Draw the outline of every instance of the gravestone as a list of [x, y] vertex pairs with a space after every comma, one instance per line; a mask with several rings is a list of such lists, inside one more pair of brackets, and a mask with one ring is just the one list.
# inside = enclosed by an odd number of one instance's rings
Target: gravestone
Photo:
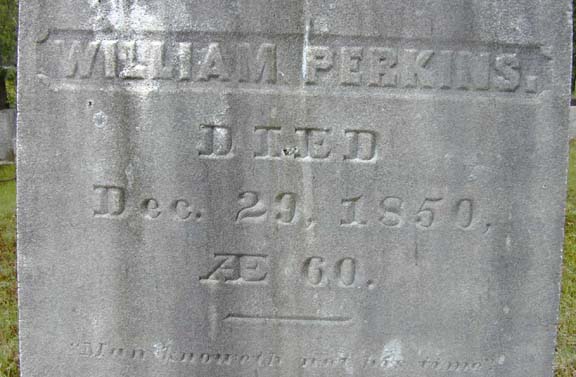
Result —
[[21, 366], [23, 377], [152, 376], [401, 376], [551, 376], [557, 321], [565, 195], [570, 77], [571, 10], [569, 1], [313, 0], [100, 0], [22, 0], [20, 31], [18, 169], [18, 217]]
[[14, 160], [14, 141], [16, 134], [15, 130], [16, 126], [15, 111], [14, 109], [6, 109], [4, 110], [0, 110], [0, 161], [6, 162]]

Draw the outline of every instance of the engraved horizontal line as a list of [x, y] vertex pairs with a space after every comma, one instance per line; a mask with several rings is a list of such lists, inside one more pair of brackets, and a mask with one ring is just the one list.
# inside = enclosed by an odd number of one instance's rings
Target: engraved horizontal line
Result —
[[54, 79], [41, 75], [40, 80], [51, 89], [57, 91], [62, 90], [79, 91], [116, 92], [121, 91], [140, 94], [144, 91], [151, 93], [207, 93], [230, 94], [239, 93], [273, 95], [286, 95], [336, 97], [394, 97], [399, 98], [408, 96], [413, 100], [415, 96], [421, 99], [432, 98], [436, 100], [440, 97], [453, 98], [460, 100], [467, 99], [497, 99], [531, 101], [539, 102], [542, 97], [543, 90], [536, 93], [499, 92], [434, 89], [412, 89], [386, 88], [386, 90], [379, 90], [375, 88], [357, 87], [315, 86], [290, 85], [263, 87], [259, 87], [255, 84], [242, 84], [236, 87], [224, 85], [211, 86], [204, 83], [179, 83], [145, 80], [128, 82], [119, 81], [115, 84], [101, 82], [105, 80], [78, 80]]
[[301, 323], [310, 322], [334, 324], [342, 324], [350, 322], [353, 319], [349, 317], [340, 317], [336, 316], [332, 317], [303, 316], [273, 316], [257, 315], [235, 314], [229, 314], [223, 321], [252, 321], [275, 322], [288, 322]]
[[[545, 46], [539, 42], [517, 43], [490, 41], [482, 41], [461, 39], [433, 38], [408, 38], [372, 35], [365, 35], [343, 34], [325, 32], [319, 33], [311, 32], [308, 39], [337, 39], [341, 42], [343, 38], [358, 42], [363, 40], [367, 42], [402, 44], [419, 43], [426, 45], [432, 43], [435, 48], [449, 47], [453, 49], [458, 46], [475, 47], [485, 47], [491, 50], [496, 50], [504, 48], [531, 50], [540, 50]], [[134, 30], [129, 34], [131, 41], [140, 37], [158, 37], [162, 39], [171, 38], [184, 38], [192, 36], [205, 37], [221, 37], [223, 42], [229, 41], [231, 36], [242, 38], [256, 37], [273, 39], [291, 37], [306, 38], [304, 29], [298, 31], [278, 32], [242, 31], [225, 31], [189, 30]], [[122, 31], [99, 31], [76, 29], [50, 29], [38, 42], [43, 41], [50, 37], [70, 37], [81, 36], [92, 37], [96, 35], [100, 38], [115, 38], [122, 39], [126, 37], [126, 33]], [[390, 47], [400, 47], [398, 46], [386, 46]]]

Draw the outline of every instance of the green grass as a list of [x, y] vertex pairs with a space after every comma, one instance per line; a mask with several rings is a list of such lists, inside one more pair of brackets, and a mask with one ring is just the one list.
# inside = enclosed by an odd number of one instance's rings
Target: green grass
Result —
[[560, 308], [560, 323], [558, 331], [558, 337], [556, 363], [556, 377], [576, 377], [576, 142], [571, 142], [570, 157], [570, 167], [568, 181], [568, 196], [566, 212], [566, 232], [564, 250], [564, 259], [562, 285], [562, 292]]
[[[15, 265], [16, 261], [15, 244], [15, 181], [0, 182], [0, 377], [18, 377], [17, 309], [16, 290], [16, 276]], [[562, 291], [556, 362], [555, 369], [557, 377], [576, 377], [576, 141], [571, 144], [570, 159], [570, 167], [568, 187], [568, 199], [566, 215], [566, 236], [565, 240]], [[0, 170], [0, 181], [14, 176], [15, 170], [13, 166], [2, 166]]]
[[16, 86], [15, 88], [16, 83], [14, 77], [11, 77], [13, 78], [9, 78], [6, 82], [7, 96], [11, 109], [15, 107], [16, 99]]
[[15, 171], [14, 166], [0, 166], [0, 377], [18, 377], [18, 351], [17, 328], [16, 272], [15, 267], [16, 263], [15, 216], [15, 201], [16, 197], [15, 180], [4, 181], [14, 177]]

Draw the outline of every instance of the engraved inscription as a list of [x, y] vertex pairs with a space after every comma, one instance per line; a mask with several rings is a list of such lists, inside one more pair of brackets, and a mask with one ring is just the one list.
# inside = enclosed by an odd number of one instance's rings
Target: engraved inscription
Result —
[[[230, 126], [217, 124], [199, 124], [194, 126], [194, 136], [197, 141], [191, 145], [195, 155], [201, 160], [222, 159], [233, 159], [246, 150], [256, 161], [263, 160], [295, 160], [302, 163], [311, 162], [341, 161], [350, 164], [376, 163], [379, 157], [379, 141], [381, 137], [379, 132], [359, 129], [351, 129], [338, 130], [331, 128], [293, 127], [286, 126], [282, 127], [255, 126], [249, 138], [242, 139], [243, 135], [238, 132], [234, 132]], [[99, 128], [109, 122], [108, 118], [98, 113], [94, 120]], [[242, 143], [248, 144], [241, 148]]]
[[239, 60], [238, 73], [240, 82], [249, 82], [275, 84], [277, 81], [277, 48], [275, 44], [267, 43], [260, 45], [254, 61], [252, 48], [249, 43], [241, 43], [239, 46]]
[[[422, 89], [491, 90], [498, 92], [515, 92], [522, 86], [525, 92], [535, 92], [537, 76], [531, 75], [523, 76], [523, 64], [520, 56], [517, 52], [505, 53], [496, 53], [444, 50], [391, 48], [385, 47], [347, 47], [335, 48], [328, 46], [309, 46], [306, 50], [306, 72], [305, 83], [309, 85], [318, 85], [336, 80], [343, 86], [363, 86], [387, 88]], [[337, 69], [339, 73], [331, 73]]]
[[256, 145], [258, 145], [254, 154], [255, 158], [275, 159], [281, 157], [281, 149], [279, 139], [281, 132], [281, 127], [256, 127], [254, 132], [256, 140]]
[[94, 185], [93, 189], [96, 194], [97, 204], [95, 207], [93, 212], [95, 217], [117, 217], [124, 213], [126, 201], [125, 189], [121, 187], [102, 185]]
[[207, 47], [207, 51], [201, 64], [199, 70], [197, 77], [197, 81], [208, 81], [211, 79], [216, 79], [222, 81], [229, 81], [229, 75], [228, 68], [225, 66], [220, 49], [220, 45], [217, 43], [212, 43]]
[[201, 125], [200, 129], [202, 133], [202, 140], [198, 147], [198, 152], [200, 156], [219, 157], [231, 157], [231, 152], [233, 143], [230, 129], [226, 127], [213, 125]]
[[[81, 78], [87, 78], [92, 75], [96, 56], [100, 47], [100, 41], [93, 41], [85, 45], [76, 40], [71, 42], [65, 54], [65, 58], [61, 60], [62, 62], [62, 72], [64, 77], [71, 78], [77, 76]], [[57, 48], [64, 52], [65, 48], [65, 41], [57, 40], [54, 42]]]
[[[172, 205], [172, 209], [174, 213], [176, 218], [180, 220], [187, 220], [191, 218], [194, 214], [194, 212], [189, 202], [182, 199], [174, 201]], [[197, 219], [201, 219], [202, 213], [197, 211], [195, 215]]]
[[140, 202], [140, 211], [143, 217], [148, 220], [154, 220], [162, 218], [165, 216], [173, 220], [186, 221], [196, 220], [198, 222], [202, 221], [205, 211], [193, 205], [187, 199], [177, 199], [172, 201], [168, 204], [161, 202], [154, 198], [146, 198]]
[[473, 200], [469, 199], [461, 199], [454, 207], [454, 212], [453, 217], [454, 215], [456, 225], [462, 229], [468, 229], [473, 224], [474, 216], [474, 204]]
[[248, 191], [240, 194], [239, 203], [241, 207], [236, 217], [236, 222], [249, 221], [254, 221], [260, 219], [262, 219], [267, 212], [267, 206], [262, 202], [260, 198], [260, 194], [257, 192]]
[[266, 283], [269, 274], [268, 255], [229, 254], [214, 254], [214, 264], [211, 270], [204, 276], [199, 279], [203, 282], [222, 283], [236, 284]]
[[[280, 85], [298, 87], [302, 84], [309, 87], [336, 86], [348, 90], [364, 87], [373, 90], [407, 89], [416, 90], [445, 90], [468, 91], [475, 93], [495, 92], [538, 93], [547, 85], [546, 79], [548, 58], [539, 47], [508, 45], [495, 46], [479, 43], [476, 49], [441, 49], [418, 41], [419, 48], [406, 41], [412, 47], [392, 46], [384, 40], [377, 46], [372, 39], [356, 39], [340, 46], [307, 44], [304, 48], [296, 40], [277, 43], [270, 40], [255, 44], [248, 43], [245, 35], [231, 35], [224, 41], [219, 38], [211, 39], [192, 32], [176, 35], [165, 33], [154, 38], [145, 38], [134, 35], [132, 39], [118, 39], [116, 35], [100, 35], [96, 38], [73, 37], [77, 31], [55, 30], [47, 40], [39, 44], [47, 59], [39, 73], [49, 78], [79, 81], [89, 79], [174, 81], [182, 84], [215, 85], [227, 84], [234, 88], [240, 88], [239, 84], [271, 87]], [[300, 59], [300, 65], [292, 64]], [[452, 45], [460, 45], [457, 40]]]
[[[213, 260], [207, 272], [198, 278], [203, 283], [224, 283], [236, 285], [266, 285], [271, 277], [271, 259], [268, 255], [260, 254], [242, 254], [220, 253], [213, 255]], [[373, 280], [367, 280], [365, 286], [359, 281], [358, 274], [359, 268], [357, 259], [349, 257], [331, 259], [317, 256], [307, 258], [296, 266], [300, 271], [300, 275], [295, 275], [296, 279], [301, 278], [301, 282], [312, 288], [338, 287], [343, 288], [367, 288], [371, 290], [376, 286]], [[303, 321], [311, 318], [315, 318], [321, 321], [328, 321], [327, 317], [318, 318], [312, 317], [275, 314], [271, 316], [254, 315], [233, 313], [226, 318], [232, 320], [266, 319], [270, 320]]]
[[140, 348], [133, 348], [129, 349], [124, 347], [115, 347], [111, 346], [106, 343], [99, 343], [83, 342], [81, 343], [72, 343], [71, 346], [77, 349], [78, 355], [84, 357], [101, 359], [106, 358], [125, 360], [131, 360], [144, 361], [146, 358], [147, 351]]
[[348, 357], [332, 358], [303, 357], [301, 360], [300, 368], [307, 369], [321, 368], [322, 369], [345, 368], [350, 366], [350, 360]]
[[435, 207], [444, 200], [441, 198], [426, 198], [422, 203], [415, 216], [415, 224], [422, 228], [430, 228], [434, 224], [435, 214]]
[[359, 47], [345, 47], [341, 49], [340, 76], [340, 85], [360, 85], [362, 81], [362, 73], [360, 70], [360, 64], [363, 57], [363, 49]]
[[482, 367], [482, 363], [478, 361], [447, 361], [433, 360], [427, 359], [420, 362], [420, 366], [424, 369], [441, 371], [460, 372], [467, 372], [480, 370]]
[[71, 343], [70, 346], [74, 354], [81, 357], [99, 360], [113, 359], [119, 361], [155, 362], [162, 365], [177, 364], [183, 364], [193, 366], [210, 366], [252, 368], [278, 368], [283, 362], [283, 358], [273, 353], [264, 352], [254, 353], [246, 353], [203, 351], [183, 351], [179, 350], [171, 344], [159, 342], [148, 348], [119, 347], [111, 345], [105, 342], [94, 343], [88, 342], [82, 342], [80, 343]]
[[333, 59], [334, 53], [328, 46], [312, 46], [314, 47], [309, 47], [305, 50], [306, 68], [306, 75], [304, 78], [306, 84], [311, 85], [317, 84], [319, 80], [319, 73], [323, 71], [325, 72], [331, 70], [333, 66]]
[[296, 158], [311, 159], [325, 159], [329, 157], [331, 153], [331, 147], [327, 139], [331, 130], [324, 129], [304, 128], [296, 128], [296, 134], [299, 140], [299, 146], [295, 155]]
[[[376, 131], [348, 129], [338, 132], [330, 128], [312, 128], [296, 127], [293, 132], [287, 127], [272, 127], [256, 126], [254, 130], [254, 157], [258, 160], [279, 160], [283, 158], [288, 158], [300, 161], [330, 161], [339, 160], [349, 163], [372, 163], [378, 160], [378, 145], [379, 135]], [[333, 153], [333, 147], [340, 144], [345, 144], [347, 151], [340, 154]], [[296, 139], [296, 145], [291, 144], [290, 140]]]
[[372, 161], [377, 158], [377, 136], [376, 132], [370, 131], [350, 130], [346, 130], [345, 133], [348, 139], [348, 144], [349, 150], [348, 154], [344, 156], [344, 160], [351, 160], [357, 162], [363, 162]]
[[294, 193], [286, 192], [275, 195], [273, 199], [263, 199], [261, 193], [254, 191], [248, 191], [240, 194], [239, 199], [240, 209], [236, 216], [236, 223], [253, 223], [255, 224], [264, 222], [268, 217], [270, 208], [273, 214], [272, 219], [279, 224], [294, 224], [298, 219], [298, 196]]
[[[115, 78], [128, 80], [143, 79], [189, 81], [197, 82], [218, 81], [223, 82], [233, 80], [239, 82], [273, 84], [277, 82], [278, 78], [276, 45], [272, 43], [264, 43], [256, 48], [248, 43], [238, 43], [232, 51], [228, 47], [225, 51], [221, 43], [210, 43], [204, 45], [183, 41], [174, 44], [159, 40], [136, 40], [100, 39], [87, 42], [77, 39], [68, 40], [56, 39], [47, 41], [51, 49], [57, 52], [55, 58], [62, 63], [56, 76], [66, 78], [85, 79], [94, 77]], [[236, 64], [229, 64], [232, 59]], [[235, 56], [226, 55], [231, 53]]]
[[[163, 366], [180, 365], [198, 368], [209, 366], [224, 368], [232, 368], [272, 370], [285, 366], [299, 369], [344, 371], [353, 368], [389, 373], [401, 370], [415, 373], [436, 372], [447, 372], [454, 374], [485, 372], [495, 372], [506, 363], [502, 357], [472, 357], [466, 360], [447, 357], [442, 359], [420, 356], [415, 358], [407, 357], [398, 358], [395, 354], [377, 354], [361, 348], [352, 353], [327, 354], [322, 352], [289, 356], [264, 351], [246, 352], [248, 351], [236, 352], [232, 350], [181, 350], [170, 342], [158, 342], [148, 347], [121, 346], [103, 342], [82, 342], [69, 343], [70, 354], [77, 357], [102, 361], [111, 360], [128, 363], [153, 363]], [[304, 320], [306, 323], [307, 317], [285, 317], [285, 322]], [[335, 323], [346, 323], [350, 319], [342, 318], [327, 318]], [[271, 318], [253, 316], [254, 320], [269, 321]], [[247, 319], [248, 317], [238, 316], [234, 319]]]
[[[469, 231], [478, 220], [474, 200], [468, 198], [457, 200], [445, 200], [445, 198], [427, 197], [420, 201], [419, 207], [415, 207], [415, 202], [407, 203], [402, 198], [395, 196], [387, 196], [380, 200], [377, 210], [379, 214], [377, 223], [391, 229], [398, 229], [408, 225], [413, 225], [422, 230], [433, 229], [438, 225], [442, 225]], [[369, 215], [363, 208], [363, 195], [351, 198], [342, 199], [343, 214], [340, 221], [340, 226], [358, 228], [373, 224], [365, 218]]]
[[332, 282], [336, 283], [339, 287], [348, 288], [353, 287], [356, 277], [357, 263], [354, 258], [344, 258], [339, 260], [332, 266], [329, 265], [323, 257], [310, 257], [303, 263], [302, 273], [306, 282], [312, 286], [317, 287], [326, 287]]
[[[305, 207], [303, 201], [304, 194], [287, 191], [274, 192], [259, 190], [242, 191], [237, 197], [237, 207], [228, 209], [228, 215], [220, 220], [229, 221], [239, 226], [262, 226], [266, 224], [275, 224], [283, 226], [303, 226], [310, 231], [318, 224], [325, 224], [353, 230], [368, 229], [375, 226], [392, 230], [399, 230], [411, 227], [424, 231], [432, 231], [438, 229], [451, 229], [465, 231], [481, 231], [486, 235], [492, 225], [482, 221], [477, 201], [471, 198], [450, 198], [431, 196], [420, 198], [404, 198], [394, 195], [369, 197], [361, 195], [340, 199], [335, 198], [331, 205], [337, 209], [336, 217], [327, 217], [320, 213], [314, 213], [314, 209]], [[141, 199], [133, 198], [128, 202], [128, 192], [121, 187], [94, 185], [95, 203], [92, 214], [98, 218], [113, 218], [136, 213], [150, 221], [159, 221], [163, 219], [180, 222], [203, 223], [204, 219], [212, 215], [206, 208], [210, 208], [210, 204], [203, 199], [192, 195], [187, 198], [181, 197], [171, 200], [161, 200], [152, 195]], [[140, 203], [134, 208], [126, 207], [126, 203]], [[374, 202], [374, 206], [365, 205], [367, 201]]]
[[401, 215], [404, 210], [404, 204], [401, 198], [393, 197], [387, 197], [382, 200], [380, 204], [380, 208], [382, 215], [380, 218], [380, 222], [384, 225], [388, 227], [401, 227], [405, 221]]
[[281, 193], [276, 196], [275, 203], [275, 210], [276, 214], [275, 216], [278, 223], [288, 224], [292, 223], [295, 219], [297, 212], [296, 213], [297, 205], [297, 198], [296, 194], [292, 193]]
[[356, 197], [349, 199], [343, 199], [341, 202], [343, 206], [347, 209], [345, 217], [340, 221], [340, 226], [362, 226], [366, 224], [366, 221], [357, 219], [357, 212], [356, 207], [358, 203], [362, 197]]
[[241, 314], [233, 313], [225, 317], [223, 321], [242, 321], [250, 323], [274, 323], [297, 324], [320, 325], [332, 325], [347, 324], [353, 319], [349, 317], [323, 316], [295, 315], [263, 315]]
[[159, 217], [162, 213], [161, 209], [160, 211], [160, 206], [157, 200], [153, 199], [146, 199], [142, 204], [142, 209], [144, 216], [145, 217], [149, 219], [155, 219]]

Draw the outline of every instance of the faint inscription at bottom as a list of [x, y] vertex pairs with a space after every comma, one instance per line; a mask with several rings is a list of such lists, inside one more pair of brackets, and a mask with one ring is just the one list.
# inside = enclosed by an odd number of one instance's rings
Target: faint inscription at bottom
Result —
[[119, 347], [103, 342], [95, 343], [89, 342], [71, 343], [71, 346], [74, 353], [82, 357], [105, 360], [108, 359], [143, 362], [150, 361], [164, 364], [175, 363], [207, 366], [212, 365], [232, 367], [253, 368], [272, 368], [280, 366], [283, 360], [276, 354], [263, 352], [253, 353], [199, 352], [186, 352], [178, 350], [171, 344], [157, 343], [149, 348]]
[[185, 365], [200, 368], [218, 367], [248, 372], [255, 372], [266, 369], [293, 368], [310, 370], [319, 369], [330, 369], [335, 370], [352, 368], [376, 370], [416, 371], [429, 370], [458, 373], [475, 372], [493, 370], [505, 364], [506, 360], [505, 355], [494, 355], [490, 357], [472, 357], [466, 360], [445, 358], [441, 359], [421, 356], [417, 358], [400, 357], [393, 353], [376, 355], [366, 350], [361, 349], [349, 354], [340, 354], [331, 356], [325, 352], [298, 355], [288, 358], [275, 353], [262, 351], [256, 352], [224, 352], [186, 351], [179, 349], [171, 343], [157, 343], [148, 348], [122, 347], [103, 342], [81, 342], [70, 344], [72, 355], [79, 357], [107, 361], [105, 360], [122, 361], [128, 363], [157, 363], [165, 365]]

